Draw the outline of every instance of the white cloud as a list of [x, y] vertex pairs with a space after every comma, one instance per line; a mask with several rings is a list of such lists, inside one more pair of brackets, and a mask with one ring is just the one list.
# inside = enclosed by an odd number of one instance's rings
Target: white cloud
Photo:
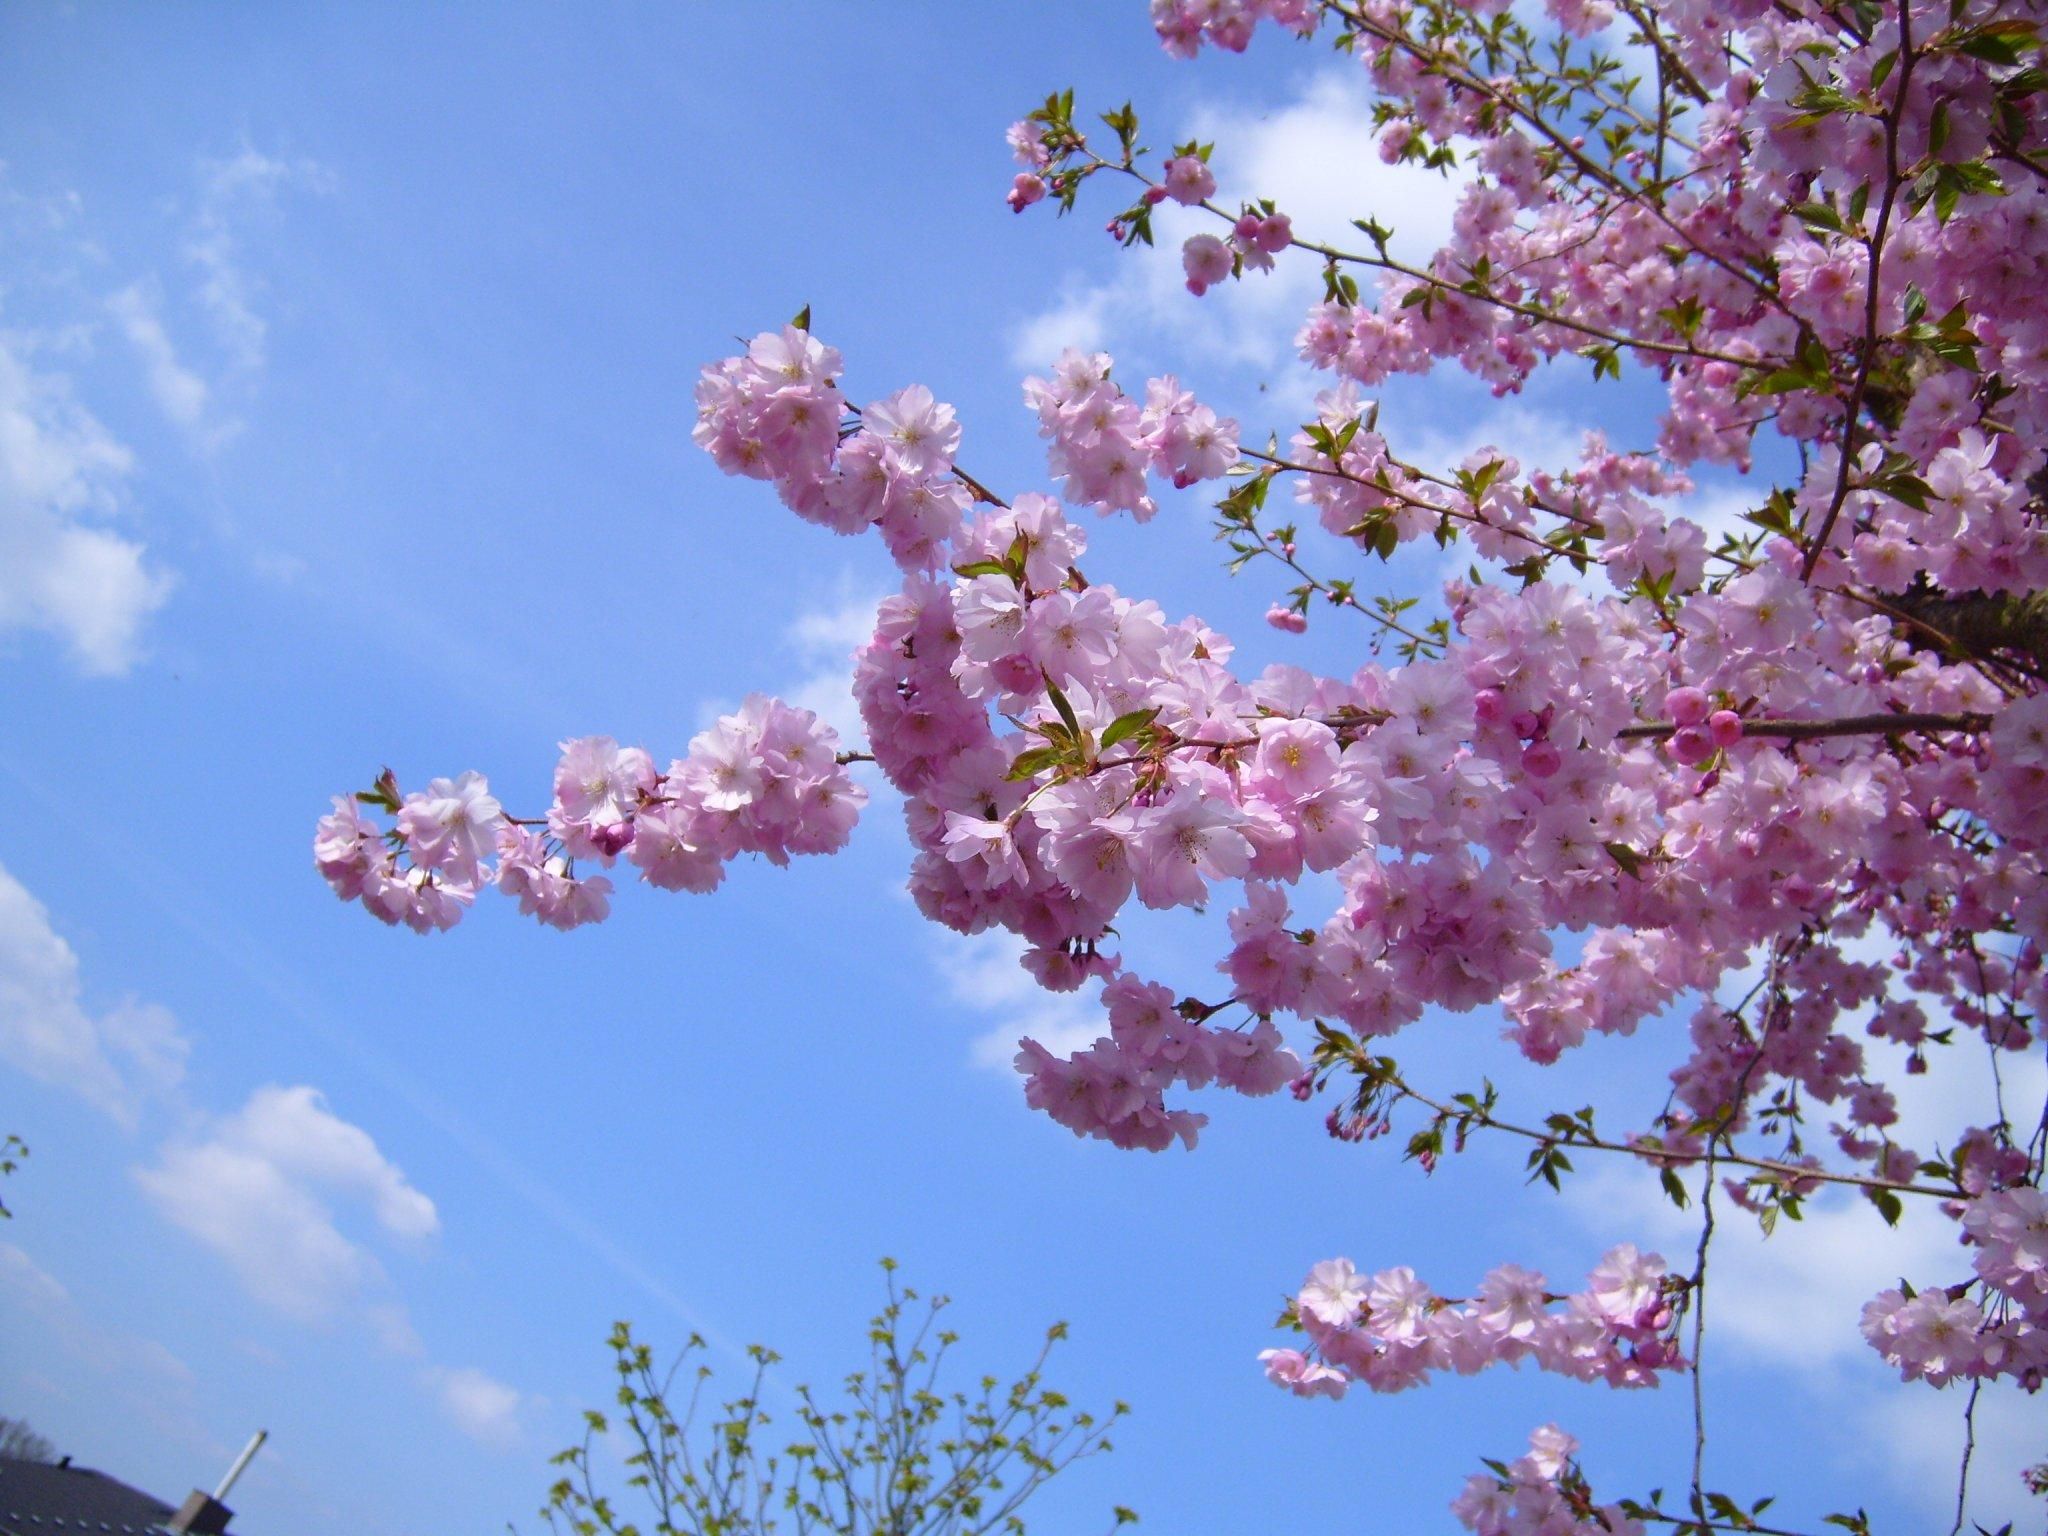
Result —
[[[198, 1133], [165, 1144], [153, 1164], [132, 1170], [137, 1183], [158, 1214], [220, 1256], [255, 1300], [300, 1323], [352, 1321], [388, 1355], [414, 1362], [419, 1381], [459, 1430], [489, 1446], [515, 1443], [525, 1396], [474, 1367], [451, 1369], [427, 1363], [427, 1349], [368, 1243], [343, 1231], [343, 1217], [399, 1243], [423, 1242], [440, 1229], [438, 1210], [362, 1128], [336, 1115], [311, 1087], [262, 1087], [230, 1116], [200, 1117], [181, 1092], [189, 1044], [168, 1010], [131, 999], [95, 1015], [82, 1006], [78, 958], [22, 884], [0, 867], [0, 1061], [82, 1096], [130, 1128], [151, 1095], [198, 1121]], [[20, 1320], [79, 1367], [113, 1382], [112, 1393], [170, 1438], [192, 1443], [199, 1417], [190, 1402], [193, 1374], [161, 1344], [101, 1327], [89, 1318], [64, 1286], [19, 1248], [0, 1242], [0, 1315]], [[39, 1390], [68, 1399], [75, 1371], [43, 1366], [33, 1378]], [[258, 1358], [283, 1363], [267, 1346], [241, 1341]]]
[[847, 596], [834, 605], [801, 613], [788, 632], [788, 643], [807, 671], [784, 696], [788, 703], [812, 710], [837, 731], [843, 743], [856, 745], [865, 740], [865, 729], [851, 691], [854, 652], [870, 640], [881, 593]]
[[145, 566], [143, 546], [93, 522], [117, 507], [120, 487], [133, 468], [130, 452], [73, 400], [61, 378], [37, 373], [17, 349], [19, 339], [0, 334], [0, 634], [20, 630], [53, 634], [68, 642], [81, 669], [93, 674], [121, 674], [134, 665], [142, 623], [162, 605], [170, 590], [169, 578]]
[[[1853, 1420], [1864, 1432], [1857, 1445], [1862, 1461], [1940, 1520], [1932, 1529], [1946, 1530], [1953, 1513], [1963, 1445], [1967, 1389], [1959, 1385], [1940, 1390], [1902, 1386], [1864, 1403]], [[2027, 1491], [2020, 1473], [2042, 1458], [2040, 1402], [2009, 1382], [1984, 1388], [1976, 1407], [1966, 1529], [1996, 1531], [2008, 1523], [2015, 1532], [2039, 1527], [2041, 1501]]]
[[117, 293], [109, 300], [109, 308], [141, 360], [150, 393], [167, 418], [205, 452], [219, 446], [239, 431], [240, 424], [232, 419], [211, 420], [211, 389], [203, 378], [182, 363], [164, 325], [153, 284], [136, 283]]
[[162, 1216], [203, 1242], [228, 1264], [254, 1299], [300, 1321], [327, 1321], [384, 1280], [382, 1267], [368, 1249], [341, 1232], [327, 1197], [338, 1196], [362, 1205], [387, 1234], [410, 1240], [436, 1233], [440, 1224], [432, 1201], [412, 1186], [361, 1128], [335, 1115], [311, 1087], [260, 1087], [239, 1112], [215, 1121], [206, 1140], [167, 1144], [155, 1166], [136, 1169], [135, 1178]]
[[1716, 550], [1729, 535], [1744, 537], [1758, 533], [1758, 528], [1745, 520], [1746, 515], [1762, 505], [1770, 490], [1771, 482], [1755, 479], [1744, 480], [1717, 476], [1695, 486], [1692, 493], [1680, 499], [1670, 510], [1699, 524], [1705, 533], [1707, 549]]
[[972, 1058], [979, 1067], [1009, 1071], [1020, 1039], [1029, 1036], [1057, 1055], [1065, 1055], [1088, 1046], [1107, 1032], [1107, 1018], [1091, 990], [1060, 995], [1043, 991], [1018, 962], [1026, 946], [1022, 938], [998, 929], [951, 942], [937, 956], [952, 1001], [995, 1019], [992, 1025], [972, 1042]]
[[[1969, 1277], [1970, 1265], [1955, 1225], [1929, 1199], [1907, 1199], [1899, 1226], [1887, 1227], [1870, 1204], [1847, 1190], [1828, 1190], [1806, 1203], [1803, 1221], [1782, 1221], [1769, 1238], [1740, 1210], [1723, 1210], [1711, 1256], [1712, 1330], [1763, 1359], [1791, 1360], [1805, 1365], [1875, 1359], [1856, 1327], [1862, 1304], [1903, 1277], [1916, 1285], [1949, 1283]], [[1868, 1076], [1893, 1090], [1898, 1119], [1888, 1130], [1894, 1141], [1925, 1156], [1947, 1148], [1970, 1126], [1988, 1123], [1998, 1088], [1984, 1052], [1965, 1045], [1932, 1053], [1931, 1070], [1918, 1075], [1907, 1072], [1908, 1050], [1892, 1041], [1859, 1039]], [[1697, 1235], [1696, 1211], [1675, 1210], [1644, 1170], [1603, 1166], [1567, 1188], [1589, 1229], [1618, 1232], [1627, 1226], [1649, 1234], [1677, 1264], [1682, 1251], [1687, 1268]], [[2048, 1061], [2008, 1053], [2001, 1064], [2005, 1109], [2020, 1132], [2038, 1123], [2048, 1098]], [[1876, 929], [1839, 945], [1846, 960], [1884, 964], [1897, 946]], [[1722, 997], [1740, 996], [1763, 974], [1762, 957], [1723, 980]], [[1868, 1008], [1848, 1016], [1840, 1027], [1854, 1039]], [[1812, 1134], [1824, 1138], [1834, 1113], [1814, 1114]], [[1929, 1010], [1938, 1016], [1939, 1002], [1928, 997]]]
[[[313, 162], [278, 160], [246, 147], [226, 160], [201, 159], [196, 170], [198, 193], [183, 245], [183, 257], [198, 275], [191, 296], [205, 316], [230, 375], [253, 376], [267, 360], [269, 326], [259, 307], [263, 285], [248, 272], [242, 252], [243, 232], [250, 221], [272, 215], [279, 191], [292, 186], [326, 191], [331, 179]], [[218, 407], [219, 386], [182, 358], [165, 320], [162, 287], [153, 275], [113, 294], [106, 303], [116, 323], [138, 356], [149, 392], [164, 414], [200, 453], [212, 453], [241, 431], [241, 422]]]
[[280, 190], [294, 187], [320, 192], [331, 189], [332, 179], [324, 169], [308, 160], [290, 161], [269, 156], [245, 146], [238, 154], [223, 160], [201, 160], [198, 172], [200, 196], [183, 254], [200, 273], [196, 296], [213, 321], [219, 341], [237, 370], [250, 373], [263, 367], [267, 353], [268, 323], [256, 307], [261, 287], [242, 267], [239, 226], [247, 218], [270, 211]]
[[364, 1320], [372, 1336], [387, 1354], [404, 1358], [423, 1358], [427, 1352], [405, 1305], [396, 1301], [370, 1305], [364, 1311]]
[[45, 907], [4, 868], [0, 866], [0, 1059], [37, 1080], [75, 1092], [125, 1126], [133, 1127], [144, 1098], [173, 1091], [182, 1078], [189, 1045], [172, 1016], [157, 1005], [128, 1000], [97, 1016], [84, 1008], [77, 955], [51, 925]]
[[[1862, 1303], [1900, 1279], [1947, 1281], [1968, 1272], [1953, 1225], [1921, 1201], [1910, 1202], [1899, 1227], [1889, 1228], [1867, 1201], [1831, 1192], [1808, 1203], [1803, 1221], [1782, 1221], [1768, 1239], [1749, 1216], [1722, 1203], [1709, 1263], [1709, 1349], [1728, 1343], [1758, 1362], [1808, 1367], [1862, 1360], [1871, 1354], [1857, 1327]], [[1604, 1167], [1590, 1171], [1566, 1188], [1586, 1226], [1606, 1236], [1639, 1235], [1645, 1246], [1659, 1248], [1677, 1269], [1690, 1270], [1698, 1232], [1697, 1209], [1680, 1212], [1663, 1199], [1654, 1179], [1643, 1171]]]
[[[871, 639], [876, 611], [885, 593], [880, 589], [860, 593], [850, 577], [842, 572], [836, 596], [798, 614], [784, 632], [783, 646], [800, 669], [797, 676], [772, 691], [785, 702], [813, 711], [839, 734], [843, 747], [858, 748], [865, 740], [865, 728], [852, 694], [853, 654]], [[732, 698], [702, 699], [697, 708], [698, 728], [707, 728], [739, 706]]]
[[366, 1200], [380, 1225], [397, 1236], [412, 1238], [431, 1236], [440, 1226], [433, 1202], [407, 1182], [401, 1170], [386, 1159], [363, 1129], [332, 1114], [316, 1089], [303, 1087], [258, 1089], [232, 1124], [232, 1133], [238, 1142], [288, 1173], [299, 1174]]
[[[1112, 346], [1110, 318], [1119, 296], [1136, 292], [1142, 286], [1125, 273], [1121, 281], [1091, 286], [1069, 277], [1052, 305], [1020, 322], [1011, 333], [1009, 353], [1013, 367], [1042, 371], [1069, 347], [1088, 353]], [[1135, 264], [1157, 260], [1148, 252], [1127, 258]]]
[[[1330, 70], [1313, 76], [1293, 101], [1276, 111], [1257, 115], [1221, 106], [1199, 109], [1180, 137], [1214, 141], [1219, 206], [1270, 197], [1292, 219], [1297, 235], [1353, 251], [1370, 248], [1351, 220], [1371, 216], [1394, 229], [1392, 251], [1404, 259], [1425, 257], [1446, 241], [1461, 182], [1411, 165], [1386, 166], [1372, 146], [1371, 96], [1359, 71]], [[1065, 346], [1117, 349], [1165, 344], [1176, 354], [1271, 369], [1290, 362], [1298, 319], [1322, 293], [1319, 259], [1300, 251], [1283, 258], [1271, 275], [1249, 274], [1196, 300], [1186, 292], [1179, 248], [1190, 234], [1221, 230], [1213, 216], [1166, 203], [1154, 210], [1155, 245], [1122, 252], [1113, 276], [1099, 284], [1069, 277], [1052, 305], [1020, 322], [1011, 333], [1010, 360], [1019, 368], [1044, 369]], [[1297, 382], [1283, 393], [1307, 395]]]
[[1523, 475], [1538, 468], [1558, 471], [1576, 466], [1582, 458], [1586, 427], [1517, 401], [1501, 401], [1462, 414], [1457, 424], [1447, 427], [1433, 420], [1402, 429], [1402, 456], [1424, 469], [1442, 472], [1461, 464], [1470, 455], [1482, 449], [1496, 450], [1515, 458]]
[[474, 1367], [431, 1368], [422, 1373], [422, 1381], [434, 1394], [444, 1413], [462, 1432], [481, 1444], [502, 1448], [514, 1444], [520, 1436], [519, 1412], [526, 1401], [524, 1394]]

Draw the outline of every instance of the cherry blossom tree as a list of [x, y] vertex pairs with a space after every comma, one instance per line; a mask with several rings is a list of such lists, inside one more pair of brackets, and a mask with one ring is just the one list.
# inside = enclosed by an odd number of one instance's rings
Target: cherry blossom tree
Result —
[[[1699, 1386], [1712, 1235], [1733, 1209], [1769, 1228], [1828, 1186], [1859, 1192], [1887, 1222], [1921, 1201], [1954, 1226], [1954, 1263], [1870, 1299], [1862, 1334], [1903, 1376], [1965, 1399], [1999, 1378], [2036, 1390], [2048, 1368], [2048, 1125], [2011, 1117], [2001, 1090], [1938, 1145], [1902, 1145], [1892, 1071], [1953, 1074], [2039, 1054], [2048, 918], [2048, 524], [2047, 106], [2039, 4], [1946, 0], [1506, 0], [1152, 0], [1167, 51], [1243, 50], [1262, 29], [1333, 46], [1369, 75], [1382, 160], [1438, 170], [1461, 185], [1450, 241], [1424, 261], [1401, 255], [1388, 210], [1363, 209], [1344, 246], [1299, 237], [1284, 207], [1217, 197], [1228, 144], [1146, 149], [1132, 106], [1089, 114], [1062, 92], [1014, 125], [1013, 209], [1108, 203], [1116, 240], [1150, 245], [1164, 203], [1210, 221], [1180, 249], [1190, 300], [1289, 263], [1313, 264], [1324, 291], [1298, 332], [1300, 357], [1330, 378], [1311, 419], [1256, 440], [1169, 375], [1127, 392], [1106, 355], [1070, 352], [1023, 386], [1054, 488], [1000, 495], [959, 464], [955, 412], [916, 384], [858, 406], [807, 312], [702, 373], [696, 439], [727, 473], [765, 481], [795, 514], [839, 535], [877, 533], [904, 574], [856, 661], [864, 746], [849, 746], [811, 712], [756, 695], [668, 761], [604, 737], [564, 742], [549, 805], [514, 817], [473, 771], [406, 793], [389, 773], [320, 822], [315, 861], [340, 897], [423, 932], [451, 927], [490, 885], [558, 929], [603, 918], [619, 873], [663, 889], [712, 890], [734, 857], [832, 853], [868, 798], [847, 765], [870, 758], [904, 803], [918, 909], [947, 928], [1021, 934], [1028, 971], [1052, 992], [1100, 986], [1104, 1035], [1070, 1057], [1021, 1042], [1025, 1102], [1079, 1135], [1152, 1151], [1198, 1141], [1202, 1088], [1324, 1101], [1328, 1135], [1366, 1141], [1396, 1129], [1425, 1170], [1481, 1133], [1526, 1143], [1532, 1176], [1553, 1183], [1596, 1152], [1642, 1170], [1700, 1219], [1697, 1249], [1677, 1263], [1621, 1241], [1577, 1291], [1505, 1262], [1460, 1300], [1403, 1269], [1316, 1265], [1265, 1368], [1286, 1389], [1328, 1398], [1516, 1361], [1625, 1389], [1689, 1377], [1696, 1421], [1690, 1486], [1671, 1500], [1597, 1502], [1561, 1429], [1474, 1477], [1452, 1508], [1477, 1533], [1765, 1530], [1760, 1506], [1707, 1486]], [[1227, 637], [1083, 570], [1088, 515], [1147, 520], [1165, 486], [1212, 485], [1232, 568], [1277, 572], [1276, 628], [1356, 621], [1361, 665], [1349, 675], [1234, 670]], [[1530, 466], [1495, 448], [1434, 472], [1381, 432], [1369, 389], [1453, 364], [1506, 396], [1549, 367], [1662, 394], [1654, 441], [1624, 448], [1593, 432], [1569, 467]], [[1431, 1016], [1494, 1013], [1512, 1051], [1546, 1064], [1600, 1036], [1653, 1029], [1670, 1041], [1670, 1095], [1625, 1127], [1507, 1107], [1494, 1087], [1414, 1083], [1387, 1041]], [[1120, 912], [1226, 905], [1222, 981], [1158, 977], [1114, 949]], [[1425, 540], [1470, 563], [1439, 589], [1368, 594], [1368, 573]], [[1740, 523], [1710, 527], [1687, 498], [1704, 468], [1747, 476]], [[1350, 547], [1354, 570], [1315, 569], [1297, 519]], [[1334, 881], [1334, 910], [1296, 910]]]

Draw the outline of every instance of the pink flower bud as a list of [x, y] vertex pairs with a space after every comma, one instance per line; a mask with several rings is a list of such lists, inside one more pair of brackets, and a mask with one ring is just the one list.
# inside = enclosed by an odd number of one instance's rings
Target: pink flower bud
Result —
[[1141, 200], [1148, 206], [1155, 206], [1167, 198], [1168, 192], [1164, 187], [1154, 186], [1146, 189]]
[[1307, 629], [1307, 617], [1294, 609], [1275, 604], [1265, 613], [1266, 622], [1275, 629], [1292, 634], [1301, 634]]
[[1511, 719], [1511, 728], [1518, 737], [1525, 740], [1533, 739], [1542, 728], [1541, 716], [1534, 712], [1525, 710], [1516, 712]]
[[1683, 686], [1669, 690], [1666, 701], [1666, 711], [1672, 723], [1680, 727], [1699, 725], [1707, 716], [1710, 702], [1705, 692], [1697, 687]]
[[1554, 744], [1546, 740], [1532, 742], [1525, 748], [1521, 760], [1522, 769], [1533, 778], [1546, 779], [1556, 774], [1562, 766], [1562, 755]]
[[1474, 711], [1476, 721], [1483, 726], [1491, 726], [1501, 721], [1506, 713], [1505, 696], [1495, 689], [1481, 689], [1474, 695]]
[[1030, 172], [1024, 172], [1017, 175], [1005, 200], [1014, 212], [1020, 213], [1026, 208], [1042, 199], [1046, 193], [1046, 186], [1042, 177]]
[[1670, 754], [1677, 762], [1689, 766], [1697, 766], [1703, 763], [1712, 755], [1714, 748], [1711, 739], [1705, 730], [1698, 726], [1689, 726], [1679, 730], [1670, 737], [1667, 745]]
[[1731, 747], [1743, 737], [1743, 726], [1741, 717], [1732, 710], [1720, 710], [1713, 713], [1706, 724], [1715, 746], [1722, 748]]
[[1290, 247], [1293, 241], [1291, 221], [1286, 214], [1274, 214], [1260, 221], [1254, 238], [1260, 249], [1270, 254], [1278, 254]]

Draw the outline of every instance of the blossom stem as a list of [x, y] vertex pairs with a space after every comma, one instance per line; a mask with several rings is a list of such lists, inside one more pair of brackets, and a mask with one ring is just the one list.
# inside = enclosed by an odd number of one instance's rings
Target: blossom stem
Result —
[[1502, 1120], [1489, 1113], [1437, 1100], [1413, 1088], [1397, 1074], [1387, 1074], [1383, 1080], [1398, 1093], [1444, 1115], [1548, 1145], [1590, 1149], [1624, 1154], [1659, 1166], [1685, 1167], [1712, 1162], [1726, 1163], [1754, 1169], [1784, 1183], [1823, 1182], [1870, 1190], [1951, 1200], [1958, 1198], [1958, 1190], [1822, 1169], [1727, 1151], [1714, 1154], [1618, 1142], [1581, 1132], [1568, 1137]]
[[1811, 1534], [1759, 1523], [1749, 1522], [1739, 1525], [1688, 1516], [1683, 1517], [1636, 1506], [1631, 1511], [1633, 1518], [1654, 1523], [1684, 1527], [1687, 1532], [1712, 1531], [1740, 1532], [1747, 1536], [1811, 1536]]
[[1846, 405], [1835, 486], [1818, 534], [1807, 548], [1801, 570], [1802, 581], [1810, 579], [1848, 499], [1857, 433], [1878, 344], [1880, 291], [1879, 271], [1884, 245], [1902, 179], [1898, 144], [1900, 127], [1916, 57], [1912, 44], [1910, 6], [1903, 0], [1899, 7], [1898, 61], [1892, 109], [1884, 115], [1886, 178], [1873, 231], [1865, 242], [1868, 253], [1863, 336], [1855, 379]]

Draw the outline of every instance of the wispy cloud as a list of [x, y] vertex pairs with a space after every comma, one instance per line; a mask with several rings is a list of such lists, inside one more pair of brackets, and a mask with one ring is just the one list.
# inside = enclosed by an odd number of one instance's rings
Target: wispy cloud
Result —
[[1453, 425], [1435, 421], [1416, 423], [1402, 435], [1402, 455], [1425, 469], [1441, 473], [1457, 466], [1483, 448], [1512, 456], [1523, 474], [1539, 468], [1557, 471], [1577, 466], [1583, 455], [1586, 426], [1512, 399], [1501, 401], [1461, 415]]
[[[1808, 1203], [1803, 1221], [1783, 1224], [1769, 1238], [1738, 1212], [1717, 1223], [1711, 1270], [1712, 1340], [1726, 1343], [1759, 1363], [1786, 1362], [1805, 1368], [1862, 1360], [1871, 1354], [1856, 1325], [1862, 1304], [1901, 1277], [1948, 1280], [1951, 1271], [1966, 1270], [1953, 1224], [1932, 1210], [1912, 1209], [1896, 1228], [1887, 1227], [1867, 1203], [1845, 1197], [1824, 1197]], [[1567, 1190], [1588, 1227], [1605, 1235], [1636, 1234], [1687, 1266], [1698, 1233], [1697, 1210], [1680, 1212], [1663, 1199], [1654, 1179], [1638, 1170], [1600, 1170], [1586, 1174]]]
[[437, 1208], [361, 1127], [337, 1115], [315, 1088], [269, 1086], [257, 1089], [237, 1112], [210, 1121], [201, 1137], [167, 1143], [153, 1165], [134, 1170], [136, 1181], [161, 1215], [224, 1261], [253, 1299], [292, 1320], [310, 1325], [352, 1320], [389, 1356], [420, 1361], [415, 1380], [456, 1428], [481, 1444], [503, 1448], [518, 1442], [525, 1394], [473, 1365], [456, 1367], [425, 1361], [426, 1348], [371, 1244], [345, 1233], [339, 1212], [349, 1213], [384, 1239], [415, 1246], [441, 1230]]
[[313, 161], [276, 159], [247, 146], [226, 159], [201, 158], [195, 169], [196, 192], [180, 253], [194, 275], [188, 301], [204, 319], [214, 355], [211, 379], [174, 342], [161, 281], [154, 273], [117, 291], [107, 301], [109, 311], [140, 361], [149, 392], [163, 414], [201, 455], [213, 453], [241, 432], [243, 422], [222, 404], [223, 395], [243, 391], [268, 362], [269, 322], [262, 308], [267, 285], [252, 268], [244, 249], [248, 228], [275, 218], [280, 194], [290, 188], [324, 193], [332, 187], [332, 177]]
[[490, 1447], [507, 1448], [520, 1441], [520, 1415], [528, 1400], [527, 1395], [476, 1368], [457, 1368], [429, 1368], [421, 1374], [422, 1384], [432, 1393], [445, 1416], [470, 1439]]
[[198, 273], [196, 298], [211, 320], [218, 339], [232, 366], [245, 373], [261, 369], [267, 359], [268, 322], [259, 308], [263, 285], [244, 265], [242, 246], [244, 224], [272, 213], [281, 192], [292, 189], [321, 193], [332, 190], [333, 176], [314, 161], [274, 157], [247, 146], [229, 158], [201, 160], [197, 170], [198, 202], [184, 245], [184, 256]]
[[136, 1170], [137, 1182], [162, 1216], [204, 1244], [226, 1263], [254, 1299], [301, 1322], [325, 1322], [358, 1305], [386, 1280], [382, 1266], [367, 1246], [343, 1234], [333, 1211], [337, 1200], [362, 1207], [386, 1236], [412, 1240], [430, 1237], [440, 1229], [437, 1210], [361, 1128], [333, 1113], [315, 1088], [270, 1086], [257, 1089], [240, 1110], [212, 1122], [201, 1139], [175, 1141], [163, 1147], [155, 1164]]
[[134, 1127], [145, 1099], [174, 1091], [182, 1078], [189, 1045], [172, 1015], [157, 1005], [129, 999], [97, 1013], [85, 1008], [77, 954], [51, 925], [45, 907], [16, 879], [0, 866], [0, 1059], [30, 1077], [78, 1095], [126, 1127]]
[[138, 356], [150, 393], [166, 417], [204, 451], [212, 451], [240, 431], [240, 423], [232, 418], [215, 419], [212, 407], [212, 390], [204, 379], [181, 361], [160, 314], [160, 301], [154, 282], [132, 284], [109, 299], [109, 309]]
[[118, 510], [133, 463], [131, 452], [72, 398], [67, 383], [57, 375], [37, 371], [21, 338], [0, 332], [0, 637], [14, 630], [52, 634], [67, 643], [80, 670], [101, 676], [128, 672], [138, 658], [142, 625], [168, 598], [171, 580], [146, 562], [144, 546], [99, 524]]

